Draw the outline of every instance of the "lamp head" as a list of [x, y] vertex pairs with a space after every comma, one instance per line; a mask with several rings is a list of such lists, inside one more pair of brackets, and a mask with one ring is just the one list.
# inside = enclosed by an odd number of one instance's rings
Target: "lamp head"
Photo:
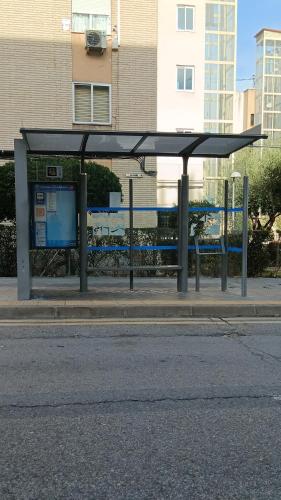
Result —
[[234, 171], [233, 173], [232, 171], [231, 178], [234, 180], [238, 178], [241, 178], [241, 176], [240, 172]]

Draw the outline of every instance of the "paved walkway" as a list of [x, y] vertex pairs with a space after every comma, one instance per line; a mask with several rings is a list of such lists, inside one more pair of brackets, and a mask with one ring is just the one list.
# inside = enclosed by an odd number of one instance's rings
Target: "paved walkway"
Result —
[[240, 279], [229, 279], [227, 292], [220, 292], [220, 279], [202, 279], [200, 292], [196, 294], [194, 279], [189, 280], [189, 293], [185, 295], [176, 292], [176, 278], [136, 278], [134, 282], [135, 287], [134, 291], [129, 291], [129, 278], [89, 277], [89, 292], [80, 295], [79, 288], [79, 278], [75, 277], [67, 278], [33, 278], [33, 286], [32, 301], [17, 301], [16, 278], [0, 278], [0, 319], [74, 319], [156, 317], [193, 317], [203, 316], [216, 317], [245, 316], [281, 316], [281, 279], [276, 278], [260, 278], [248, 280], [248, 297], [241, 298]]

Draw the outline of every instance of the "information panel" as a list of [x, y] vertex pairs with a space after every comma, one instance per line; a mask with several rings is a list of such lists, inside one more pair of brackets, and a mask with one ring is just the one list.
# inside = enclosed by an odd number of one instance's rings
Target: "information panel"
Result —
[[31, 187], [32, 235], [32, 248], [72, 248], [77, 246], [77, 193], [76, 184], [70, 183], [31, 183]]

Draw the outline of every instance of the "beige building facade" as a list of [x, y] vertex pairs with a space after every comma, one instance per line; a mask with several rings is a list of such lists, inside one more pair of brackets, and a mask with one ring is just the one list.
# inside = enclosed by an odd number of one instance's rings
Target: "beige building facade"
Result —
[[[156, 122], [157, 66], [157, 0], [59, 0], [47, 0], [40, 2], [14, 0], [3, 5], [1, 11], [6, 13], [0, 17], [0, 50], [3, 63], [0, 79], [0, 149], [13, 149], [13, 139], [19, 137], [19, 127], [44, 128], [122, 130], [154, 130], [158, 127]], [[148, 175], [140, 170], [139, 162], [132, 160], [113, 160], [109, 166], [120, 178], [123, 188], [124, 204], [128, 204], [128, 174], [142, 173], [142, 177], [134, 181], [135, 205], [156, 206], [156, 173]], [[102, 34], [104, 49], [86, 49], [86, 31]], [[155, 225], [156, 215], [152, 213], [139, 221], [141, 225]], [[156, 171], [155, 161], [146, 162], [145, 170]]]
[[254, 126], [255, 124], [256, 101], [256, 90], [255, 88], [251, 88], [244, 91], [244, 102], [243, 123], [243, 130], [247, 130]]

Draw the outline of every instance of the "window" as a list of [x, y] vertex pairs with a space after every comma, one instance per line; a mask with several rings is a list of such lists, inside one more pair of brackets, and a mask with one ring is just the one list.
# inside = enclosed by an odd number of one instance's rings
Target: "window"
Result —
[[177, 90], [192, 91], [194, 90], [194, 67], [188, 66], [177, 66]]
[[222, 35], [210, 33], [206, 33], [205, 52], [205, 59], [212, 61], [234, 61], [234, 57], [235, 39], [233, 35]]
[[227, 64], [208, 64], [208, 62], [205, 66], [205, 90], [221, 90], [234, 91], [234, 66]]
[[214, 133], [223, 133], [228, 134], [233, 133], [233, 127], [232, 123], [218, 122], [205, 122], [204, 126], [204, 130], [205, 132]]
[[111, 112], [110, 108], [111, 100], [111, 89], [109, 85], [94, 84], [88, 83], [74, 83], [74, 122], [81, 123], [110, 124], [111, 122]]
[[255, 116], [252, 112], [250, 115], [250, 126], [254, 126], [255, 120], [254, 121]]
[[281, 59], [278, 59], [266, 57], [265, 62], [265, 73], [271, 75], [280, 75], [281, 73]]
[[108, 23], [110, 23], [110, 18], [106, 15], [96, 15], [80, 13], [73, 13], [72, 18], [72, 32], [84, 32], [87, 30], [92, 29], [102, 31], [108, 34]]
[[194, 29], [194, 7], [191, 6], [179, 5], [177, 7], [177, 29], [181, 31], [190, 31]]
[[89, 29], [93, 29], [106, 32], [109, 36], [111, 33], [111, 0], [72, 0], [72, 32], [83, 32]]
[[204, 99], [204, 118], [207, 120], [233, 120], [233, 96], [230, 94], [224, 94], [206, 93]]
[[214, 31], [235, 32], [235, 7], [230, 5], [212, 4], [206, 4], [206, 30], [210, 31]]

